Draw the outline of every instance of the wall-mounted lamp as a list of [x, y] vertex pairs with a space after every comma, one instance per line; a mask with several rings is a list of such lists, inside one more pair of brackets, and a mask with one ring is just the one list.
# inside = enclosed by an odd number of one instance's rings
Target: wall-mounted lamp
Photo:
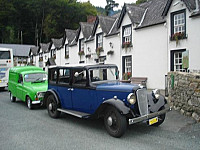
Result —
[[92, 52], [91, 51], [90, 47], [86, 48], [88, 49], [88, 52]]
[[112, 49], [113, 47], [113, 43], [111, 41], [109, 44]]

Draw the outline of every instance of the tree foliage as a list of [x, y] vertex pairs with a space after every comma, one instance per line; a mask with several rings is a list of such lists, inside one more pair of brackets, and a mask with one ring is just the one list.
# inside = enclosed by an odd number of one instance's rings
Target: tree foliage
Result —
[[136, 4], [140, 4], [148, 1], [146, 0], [137, 0], [136, 3]]
[[32, 44], [36, 44], [36, 45], [40, 42], [48, 42], [52, 37], [57, 38], [62, 36], [65, 28], [73, 29], [77, 29], [79, 25], [79, 22], [83, 21], [87, 21], [87, 16], [92, 15], [97, 15], [96, 8], [88, 2], [77, 2], [77, 0], [0, 0], [0, 43], [15, 43]]
[[106, 0], [107, 4], [105, 7], [106, 13], [106, 15], [112, 15], [113, 9], [114, 7], [118, 7], [119, 3], [117, 3], [113, 0]]

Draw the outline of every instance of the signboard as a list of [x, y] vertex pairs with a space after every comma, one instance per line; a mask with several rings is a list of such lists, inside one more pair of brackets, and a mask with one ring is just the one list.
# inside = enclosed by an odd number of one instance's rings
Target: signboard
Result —
[[183, 60], [182, 67], [182, 68], [187, 69], [189, 68], [189, 52], [187, 49], [186, 51], [182, 53]]

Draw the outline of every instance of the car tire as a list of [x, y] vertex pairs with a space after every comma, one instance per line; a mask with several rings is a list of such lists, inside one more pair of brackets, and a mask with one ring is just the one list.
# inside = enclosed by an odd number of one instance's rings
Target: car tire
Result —
[[117, 109], [113, 107], [109, 107], [107, 110], [106, 114], [104, 116], [104, 124], [107, 131], [111, 136], [118, 138], [122, 136], [125, 132], [127, 127], [127, 121], [125, 116], [121, 115]]
[[15, 102], [16, 101], [16, 97], [13, 96], [11, 92], [10, 93], [10, 98], [11, 102]]
[[52, 94], [48, 96], [47, 99], [47, 108], [49, 116], [53, 118], [58, 118], [60, 116], [61, 112], [56, 109], [59, 108], [59, 105], [58, 105], [56, 100], [54, 96], [54, 94], [53, 96]]
[[29, 96], [27, 96], [26, 101], [27, 106], [30, 110], [31, 109], [33, 108], [32, 101]]
[[[157, 127], [163, 123], [165, 119], [166, 113], [163, 114], [158, 116], [158, 122], [152, 125], [152, 126], [156, 126]], [[164, 105], [160, 110], [161, 110], [165, 109]]]

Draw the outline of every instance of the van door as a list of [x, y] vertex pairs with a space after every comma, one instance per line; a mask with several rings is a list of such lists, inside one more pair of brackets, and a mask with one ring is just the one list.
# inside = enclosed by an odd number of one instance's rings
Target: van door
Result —
[[22, 97], [23, 93], [23, 88], [24, 90], [23, 85], [23, 78], [22, 74], [19, 74], [19, 78], [18, 82], [16, 86], [17, 91], [16, 92], [16, 97], [20, 99], [20, 100], [24, 100], [23, 95]]

